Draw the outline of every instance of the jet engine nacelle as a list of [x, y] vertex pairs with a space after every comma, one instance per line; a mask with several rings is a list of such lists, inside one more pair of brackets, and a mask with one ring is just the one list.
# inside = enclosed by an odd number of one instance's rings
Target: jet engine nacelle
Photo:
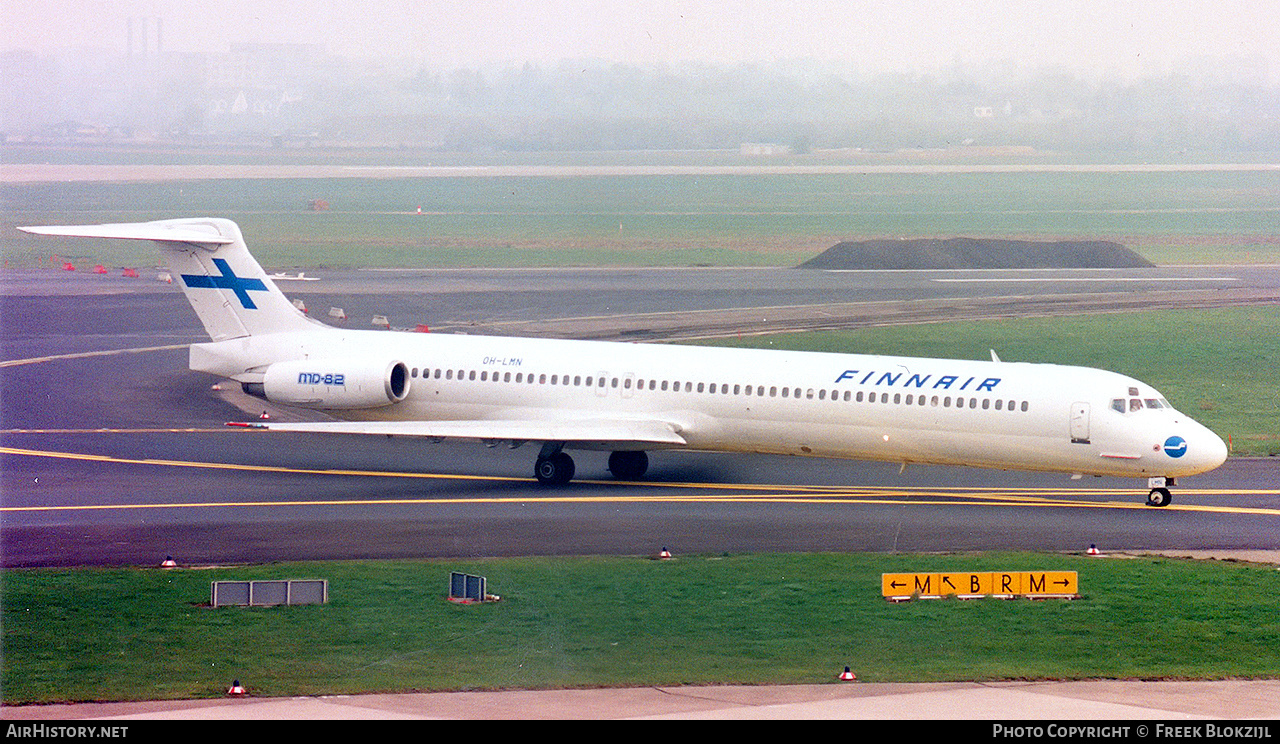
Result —
[[271, 402], [321, 409], [355, 409], [380, 407], [403, 401], [409, 391], [409, 372], [405, 363], [393, 360], [336, 359], [290, 361], [272, 364], [266, 369], [261, 387], [250, 384], [244, 386], [246, 392], [262, 396]]

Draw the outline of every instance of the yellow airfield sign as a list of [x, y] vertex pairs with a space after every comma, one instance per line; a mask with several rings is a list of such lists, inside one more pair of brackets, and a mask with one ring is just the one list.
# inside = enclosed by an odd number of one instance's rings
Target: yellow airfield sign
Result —
[[1000, 598], [1031, 597], [1076, 597], [1079, 591], [1077, 571], [1014, 571], [1008, 572], [887, 573], [882, 574], [882, 596], [888, 599], [935, 598], [951, 597], [962, 598], [995, 597]]

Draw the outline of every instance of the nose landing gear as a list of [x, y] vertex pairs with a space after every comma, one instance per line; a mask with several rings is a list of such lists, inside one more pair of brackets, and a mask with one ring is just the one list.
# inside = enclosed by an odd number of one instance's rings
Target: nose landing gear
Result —
[[1177, 486], [1175, 478], [1155, 477], [1149, 479], [1148, 485], [1151, 489], [1146, 502], [1148, 506], [1159, 507], [1167, 506], [1172, 501], [1172, 495], [1169, 486]]

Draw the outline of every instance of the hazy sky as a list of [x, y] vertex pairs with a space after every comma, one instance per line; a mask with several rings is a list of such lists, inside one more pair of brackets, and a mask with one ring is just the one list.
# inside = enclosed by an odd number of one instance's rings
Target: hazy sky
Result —
[[124, 51], [128, 17], [162, 17], [165, 50], [225, 52], [234, 41], [323, 43], [330, 52], [350, 56], [409, 56], [443, 67], [478, 66], [524, 60], [548, 63], [567, 58], [590, 57], [641, 64], [692, 61], [729, 62], [808, 58], [849, 62], [865, 70], [934, 68], [952, 63], [1012, 59], [1023, 65], [1053, 64], [1085, 72], [1130, 76], [1164, 70], [1173, 62], [1191, 57], [1260, 56], [1267, 60], [1273, 77], [1280, 72], [1280, 3], [1275, 0], [903, 0], [866, 1], [766, 0], [640, 1], [536, 0], [384, 0], [377, 2], [307, 0], [0, 0], [0, 49], [46, 50], [68, 46], [91, 46]]

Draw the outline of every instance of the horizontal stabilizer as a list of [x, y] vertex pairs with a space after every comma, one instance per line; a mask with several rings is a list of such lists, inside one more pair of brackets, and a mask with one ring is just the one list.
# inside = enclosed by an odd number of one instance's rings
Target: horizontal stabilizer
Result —
[[90, 225], [30, 226], [17, 228], [29, 234], [60, 237], [141, 240], [155, 242], [168, 266], [173, 281], [179, 285], [212, 339], [217, 341], [283, 332], [307, 332], [325, 328], [322, 324], [308, 318], [281, 292], [250, 253], [236, 222], [223, 218], [181, 218], [145, 222]]
[[620, 419], [553, 420], [522, 420], [382, 421], [248, 424], [250, 427], [277, 431], [492, 440], [615, 443], [684, 446], [687, 441], [677, 433], [677, 427], [669, 422], [649, 419], [636, 420]]
[[185, 224], [167, 224], [163, 221], [157, 222], [70, 226], [36, 226], [18, 227], [20, 231], [38, 235], [116, 239], [146, 240], [164, 242], [207, 244], [231, 244], [233, 239], [222, 235], [212, 226]]

